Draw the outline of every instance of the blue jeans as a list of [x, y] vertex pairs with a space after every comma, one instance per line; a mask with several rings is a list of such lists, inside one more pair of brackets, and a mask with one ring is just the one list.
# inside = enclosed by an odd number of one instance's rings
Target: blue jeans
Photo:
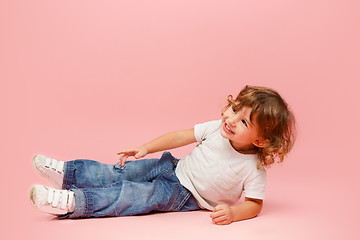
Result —
[[82, 159], [71, 161], [65, 163], [63, 189], [72, 190], [75, 194], [75, 212], [59, 216], [59, 219], [66, 218], [82, 218], [112, 216], [124, 216], [145, 214], [153, 212], [178, 211], [188, 211], [200, 209], [192, 194], [185, 188], [181, 184], [175, 174], [175, 169], [179, 159], [174, 158], [169, 152], [164, 152], [160, 159], [148, 159], [126, 162], [124, 169], [117, 164], [113, 165], [105, 164], [95, 161]]

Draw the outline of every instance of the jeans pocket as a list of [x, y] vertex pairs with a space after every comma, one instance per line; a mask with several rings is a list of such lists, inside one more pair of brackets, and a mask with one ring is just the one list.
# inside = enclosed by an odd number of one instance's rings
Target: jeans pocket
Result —
[[121, 171], [125, 169], [126, 165], [126, 162], [124, 166], [120, 166], [119, 163], [115, 163], [117, 164], [114, 164], [114, 169], [118, 171]]

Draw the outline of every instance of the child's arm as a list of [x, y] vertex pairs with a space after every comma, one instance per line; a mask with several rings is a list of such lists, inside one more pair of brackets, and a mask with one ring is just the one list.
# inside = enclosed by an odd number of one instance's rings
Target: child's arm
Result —
[[239, 205], [235, 206], [229, 206], [225, 204], [221, 204], [215, 207], [213, 212], [210, 215], [210, 216], [215, 224], [221, 225], [225, 225], [230, 224], [230, 223], [235, 221], [239, 221], [255, 217], [261, 212], [263, 202], [264, 201], [259, 199], [245, 198], [245, 202]]
[[194, 129], [190, 129], [186, 130], [181, 130], [168, 133], [161, 136], [141, 146], [131, 148], [118, 152], [120, 162], [119, 165], [124, 166], [126, 160], [129, 156], [133, 156], [137, 159], [141, 158], [148, 154], [180, 147], [196, 142], [194, 134]]

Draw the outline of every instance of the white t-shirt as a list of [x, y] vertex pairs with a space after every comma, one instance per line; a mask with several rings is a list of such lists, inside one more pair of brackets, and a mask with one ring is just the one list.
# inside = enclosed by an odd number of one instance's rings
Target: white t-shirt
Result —
[[196, 141], [200, 142], [191, 153], [180, 160], [176, 169], [176, 174], [182, 185], [188, 189], [193, 195], [202, 208], [211, 210], [220, 203], [225, 203], [231, 205], [237, 203], [244, 191], [245, 197], [259, 199], [265, 199], [266, 179], [266, 173], [265, 169], [257, 169], [258, 159], [256, 154], [242, 154], [236, 151], [231, 145], [228, 139], [222, 137], [220, 132], [222, 123], [221, 120], [213, 121], [195, 125], [194, 129]]

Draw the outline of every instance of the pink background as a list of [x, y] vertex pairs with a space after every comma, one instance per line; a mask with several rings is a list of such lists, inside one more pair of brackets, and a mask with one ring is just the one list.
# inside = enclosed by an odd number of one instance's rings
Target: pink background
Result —
[[[206, 0], [190, 1], [146, 0], [128, 1], [1, 0], [0, 5], [0, 52], [2, 164], [1, 169], [1, 239], [62, 239], [63, 235], [69, 235], [69, 239], [198, 239], [227, 239], [231, 238], [254, 239], [358, 239], [359, 195], [359, 115], [360, 37], [359, 0], [292, 0], [220, 1]], [[29, 190], [32, 184], [49, 184], [34, 172], [31, 161], [34, 154], [39, 153], [64, 161], [80, 158], [94, 159], [107, 163], [116, 163], [116, 153], [123, 148], [141, 144], [170, 130], [189, 128], [198, 123], [219, 118], [228, 94], [236, 95], [245, 84], [267, 86], [278, 90], [289, 103], [297, 117], [298, 135], [296, 146], [282, 166], [275, 166], [268, 170], [267, 198], [262, 212], [258, 218], [221, 227], [211, 224], [208, 212], [171, 213], [132, 217], [58, 221], [33, 209], [29, 202]], [[182, 157], [191, 150], [192, 146], [172, 151], [178, 157]]]

